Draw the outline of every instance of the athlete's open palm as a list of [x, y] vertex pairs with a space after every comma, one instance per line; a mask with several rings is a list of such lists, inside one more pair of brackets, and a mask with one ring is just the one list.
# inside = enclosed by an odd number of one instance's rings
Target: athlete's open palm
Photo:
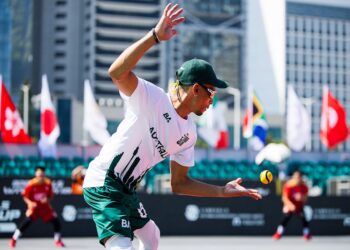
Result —
[[160, 41], [161, 40], [168, 40], [178, 33], [177, 32], [174, 28], [179, 24], [183, 22], [184, 22], [185, 18], [183, 17], [179, 17], [179, 16], [183, 11], [182, 7], [181, 9], [178, 4], [172, 5], [172, 3], [169, 3], [164, 10], [164, 11], [161, 18], [155, 28], [155, 31]]
[[236, 180], [229, 182], [225, 185], [225, 191], [224, 189], [225, 195], [234, 197], [241, 196], [247, 196], [252, 198], [256, 200], [260, 200], [262, 197], [258, 190], [252, 189], [248, 189], [240, 185], [243, 181], [241, 178], [237, 178]]

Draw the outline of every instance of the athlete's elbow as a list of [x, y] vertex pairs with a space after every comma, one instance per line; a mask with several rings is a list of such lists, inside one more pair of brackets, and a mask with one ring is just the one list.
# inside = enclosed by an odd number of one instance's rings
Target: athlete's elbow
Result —
[[118, 73], [118, 69], [116, 69], [112, 64], [108, 70], [108, 73], [111, 78], [116, 80], [120, 80], [122, 75], [123, 74]]
[[176, 194], [185, 194], [185, 188], [186, 184], [183, 181], [179, 180], [172, 180], [171, 183], [172, 192]]
[[176, 194], [181, 194], [181, 186], [177, 184], [171, 183], [172, 192]]

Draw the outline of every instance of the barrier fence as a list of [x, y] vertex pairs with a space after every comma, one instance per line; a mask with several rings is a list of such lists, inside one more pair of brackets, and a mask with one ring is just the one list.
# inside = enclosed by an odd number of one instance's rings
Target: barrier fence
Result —
[[[247, 182], [247, 186], [258, 188], [264, 193], [264, 197], [260, 202], [246, 198], [234, 198], [230, 199], [189, 197], [170, 194], [152, 194], [140, 193], [140, 199], [149, 215], [158, 225], [163, 235], [222, 235], [243, 236], [272, 235], [281, 219], [281, 198], [275, 194], [274, 185], [264, 186], [255, 182]], [[70, 179], [53, 179], [53, 185], [56, 194], [52, 203], [62, 223], [62, 232], [65, 237], [75, 237], [96, 236], [96, 230], [92, 220], [91, 210], [84, 201], [82, 196], [70, 194]], [[321, 196], [319, 197], [311, 197], [308, 202], [307, 216], [313, 216], [310, 225], [313, 235], [350, 235], [350, 207], [348, 203], [348, 197], [341, 197]], [[0, 238], [10, 237], [19, 222], [24, 218], [26, 206], [20, 194], [29, 179], [0, 178]], [[51, 225], [46, 225], [39, 220], [26, 232], [25, 237], [52, 237]], [[287, 235], [302, 235], [301, 223], [297, 218], [293, 218], [286, 231]]]

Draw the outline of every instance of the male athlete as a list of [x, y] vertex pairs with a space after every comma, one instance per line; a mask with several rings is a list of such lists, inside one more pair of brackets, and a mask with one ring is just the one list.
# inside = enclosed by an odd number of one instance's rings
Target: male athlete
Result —
[[125, 117], [116, 131], [103, 147], [100, 153], [90, 164], [84, 180], [84, 197], [86, 201], [92, 208], [94, 220], [100, 242], [108, 249], [124, 249], [133, 250], [132, 242], [134, 235], [140, 240], [140, 250], [157, 250], [160, 234], [158, 227], [148, 216], [145, 209], [135, 193], [135, 187], [153, 166], [170, 156], [171, 182], [173, 192], [184, 195], [203, 197], [234, 197], [247, 196], [258, 200], [262, 197], [256, 190], [243, 188], [240, 184], [242, 179], [237, 179], [228, 183], [224, 186], [216, 186], [194, 180], [187, 176], [190, 167], [194, 166], [194, 146], [197, 138], [196, 127], [189, 114], [202, 115], [212, 103], [216, 88], [226, 88], [227, 84], [217, 78], [210, 64], [202, 60], [196, 59], [185, 62], [177, 71], [177, 80], [170, 90], [168, 94], [162, 89], [136, 76], [132, 71], [134, 67], [144, 54], [153, 46], [162, 41], [170, 40], [177, 33], [173, 28], [183, 22], [185, 17], [179, 17], [183, 10], [177, 5], [168, 4], [155, 28], [123, 52], [109, 68], [109, 74], [119, 90], [127, 108]]
[[36, 167], [35, 178], [31, 179], [28, 183], [24, 189], [22, 193], [23, 198], [28, 207], [26, 212], [26, 216], [20, 225], [15, 231], [9, 243], [10, 247], [14, 248], [18, 239], [25, 231], [34, 220], [41, 218], [45, 223], [49, 222], [53, 225], [55, 245], [58, 247], [63, 247], [65, 246], [61, 239], [60, 228], [61, 230], [60, 222], [55, 211], [53, 209], [50, 204], [50, 200], [52, 199], [53, 195], [52, 185], [50, 180], [45, 175], [45, 169], [41, 167]]
[[282, 209], [284, 216], [280, 224], [277, 228], [277, 232], [273, 235], [273, 239], [278, 240], [281, 238], [288, 223], [293, 215], [298, 216], [302, 220], [303, 224], [303, 236], [305, 240], [310, 240], [311, 238], [309, 226], [309, 222], [306, 220], [303, 208], [304, 208], [306, 202], [308, 197], [308, 188], [306, 184], [302, 178], [302, 174], [299, 170], [295, 170], [292, 175], [291, 179], [286, 182], [283, 187], [282, 202], [283, 200], [283, 209]]

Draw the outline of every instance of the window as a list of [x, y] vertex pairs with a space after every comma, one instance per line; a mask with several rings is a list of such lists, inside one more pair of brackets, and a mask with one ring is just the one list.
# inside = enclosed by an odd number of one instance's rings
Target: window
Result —
[[295, 29], [295, 18], [293, 17], [289, 17], [287, 21], [287, 29], [291, 31], [294, 31]]
[[303, 18], [302, 17], [298, 17], [297, 20], [297, 31], [303, 31], [304, 29], [304, 25]]
[[312, 77], [315, 83], [319, 83], [320, 81], [320, 76], [319, 72], [315, 71], [311, 74], [313, 74], [313, 77]]
[[295, 47], [302, 48], [303, 46], [303, 35], [298, 34], [300, 35], [297, 36], [297, 46]]
[[293, 48], [294, 48], [295, 44], [295, 37], [292, 35], [288, 36], [287, 38], [289, 42], [289, 44], [290, 46], [288, 47]]
[[321, 23], [321, 33], [323, 34], [327, 34], [328, 30], [327, 20], [322, 20]]
[[310, 18], [306, 18], [305, 21], [305, 28], [306, 32], [310, 33], [311, 31], [312, 33], [312, 20]]
[[66, 5], [66, 1], [64, 0], [57, 0], [56, 2], [56, 6], [59, 6]]
[[57, 31], [65, 31], [66, 29], [66, 27], [64, 26], [56, 26], [55, 29]]
[[57, 58], [61, 58], [65, 56], [65, 53], [60, 51], [61, 52], [55, 52], [55, 57]]
[[332, 35], [334, 35], [336, 31], [336, 25], [335, 21], [331, 20], [329, 22], [329, 33]]
[[60, 77], [56, 77], [54, 80], [55, 84], [63, 84], [65, 82], [64, 78]]
[[314, 31], [314, 33], [320, 33], [320, 23], [319, 19], [315, 19], [317, 18], [313, 19], [312, 23], [312, 27]]
[[57, 19], [61, 19], [66, 17], [66, 13], [57, 13], [56, 16]]
[[62, 38], [58, 39], [56, 39], [55, 42], [55, 44], [59, 45], [60, 44], [65, 44], [66, 43], [66, 39]]
[[312, 43], [311, 38], [312, 37], [309, 36], [305, 37], [305, 48], [307, 49], [311, 49], [312, 46], [311, 45]]

